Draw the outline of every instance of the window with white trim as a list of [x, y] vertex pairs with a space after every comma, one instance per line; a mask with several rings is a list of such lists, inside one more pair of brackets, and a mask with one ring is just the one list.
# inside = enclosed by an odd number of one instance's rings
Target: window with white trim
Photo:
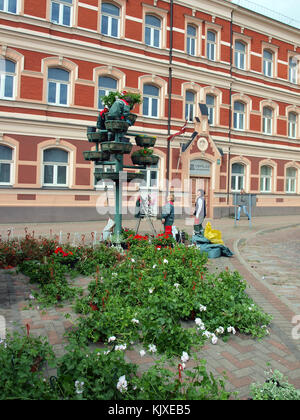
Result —
[[159, 114], [159, 88], [153, 85], [149, 84], [145, 84], [143, 88], [143, 115], [145, 116], [157, 118]]
[[264, 107], [263, 110], [263, 133], [266, 134], [270, 135], [272, 134], [273, 118], [273, 112], [272, 108], [268, 107]]
[[244, 70], [246, 66], [246, 46], [243, 42], [239, 41], [236, 41], [235, 44], [235, 66], [239, 69], [240, 69]]
[[273, 77], [273, 71], [274, 59], [274, 55], [271, 51], [267, 50], [264, 50], [263, 53], [263, 74], [268, 77]]
[[101, 97], [107, 95], [111, 92], [116, 92], [118, 83], [117, 80], [111, 77], [105, 76], [99, 76], [98, 81], [98, 109], [104, 109], [104, 106], [101, 101]]
[[291, 111], [288, 115], [288, 137], [292, 138], [296, 138], [297, 136], [297, 126], [298, 118], [296, 113], [292, 112]]
[[265, 165], [261, 167], [260, 172], [260, 191], [263, 192], [271, 192], [272, 180], [272, 167]]
[[193, 56], [197, 55], [196, 54], [197, 36], [197, 29], [192, 25], [187, 25], [187, 41], [186, 39], [187, 45], [187, 54]]
[[208, 110], [208, 121], [209, 125], [214, 125], [215, 123], [215, 96], [213, 95], [207, 94], [206, 97], [206, 103]]
[[295, 168], [291, 167], [290, 167], [286, 169], [286, 193], [296, 193], [296, 187], [297, 175], [297, 171]]
[[215, 61], [216, 59], [216, 41], [217, 37], [215, 32], [211, 31], [207, 31], [207, 56], [208, 60]]
[[153, 15], [147, 14], [145, 20], [145, 44], [152, 47], [159, 48], [160, 48], [161, 44], [161, 20]]
[[63, 187], [68, 185], [68, 173], [69, 153], [64, 150], [57, 148], [50, 148], [43, 151], [43, 186], [59, 186]]
[[120, 8], [110, 3], [102, 3], [101, 10], [101, 34], [117, 38], [120, 36]]
[[72, 10], [73, 0], [55, 0], [51, 1], [51, 22], [62, 25], [67, 26], [71, 26], [72, 18]]
[[244, 130], [245, 128], [245, 105], [244, 103], [239, 101], [235, 101], [234, 104], [234, 119], [233, 126], [234, 124], [234, 129], [240, 130]]
[[15, 95], [16, 70], [16, 65], [13, 61], [6, 59], [0, 59], [0, 99], [14, 99]]
[[158, 189], [159, 183], [159, 162], [155, 165], [151, 165], [147, 166], [147, 170], [142, 170], [141, 172], [145, 174], [145, 184], [144, 182], [141, 186], [141, 188], [154, 189]]
[[297, 57], [290, 57], [289, 60], [289, 81], [294, 84], [297, 84], [298, 66], [298, 60], [295, 58]]
[[0, 0], [0, 11], [2, 11], [15, 14], [17, 13], [17, 9], [18, 3], [17, 5], [17, 0]]
[[68, 105], [69, 87], [69, 82], [70, 76], [69, 72], [60, 68], [48, 68], [48, 103], [56, 105]]
[[12, 181], [13, 157], [13, 149], [9, 147], [4, 145], [0, 145], [0, 185], [11, 185]]
[[186, 91], [185, 100], [185, 119], [190, 122], [192, 122], [194, 119], [195, 105], [195, 94], [191, 91]]
[[231, 190], [235, 192], [239, 191], [244, 188], [245, 170], [245, 166], [239, 163], [235, 163], [232, 165], [231, 178]]

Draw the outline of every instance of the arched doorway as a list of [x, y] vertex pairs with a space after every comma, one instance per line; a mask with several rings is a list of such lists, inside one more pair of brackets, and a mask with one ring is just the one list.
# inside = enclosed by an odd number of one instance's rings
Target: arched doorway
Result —
[[190, 161], [189, 171], [190, 175], [190, 189], [191, 193], [192, 205], [194, 205], [196, 198], [198, 189], [203, 189], [205, 192], [206, 205], [207, 213], [207, 217], [211, 217], [210, 212], [210, 195], [211, 197], [210, 191], [211, 185], [210, 181], [211, 177], [211, 164], [209, 161], [201, 159], [195, 159]]

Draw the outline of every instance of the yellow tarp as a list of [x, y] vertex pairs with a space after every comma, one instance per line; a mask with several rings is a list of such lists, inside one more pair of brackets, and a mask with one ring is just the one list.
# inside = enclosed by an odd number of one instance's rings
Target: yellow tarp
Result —
[[221, 236], [221, 231], [212, 229], [210, 221], [209, 223], [208, 221], [205, 227], [204, 236], [205, 237], [210, 240], [211, 243], [214, 244], [224, 244], [224, 243]]

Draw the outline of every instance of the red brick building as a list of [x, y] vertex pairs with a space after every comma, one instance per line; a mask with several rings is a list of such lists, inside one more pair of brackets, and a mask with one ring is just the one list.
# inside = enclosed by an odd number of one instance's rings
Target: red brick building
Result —
[[[210, 217], [228, 216], [232, 210], [232, 194], [243, 188], [249, 193], [256, 194], [255, 215], [280, 214], [300, 214], [300, 115], [299, 84], [300, 30], [223, 0], [146, 0], [142, 2], [130, 0], [5, 0], [0, 3], [0, 202], [1, 222], [99, 219], [95, 205], [101, 206], [105, 196], [101, 185], [95, 190], [93, 164], [84, 160], [83, 153], [94, 146], [86, 140], [86, 127], [95, 124], [101, 104], [98, 97], [110, 90], [127, 90], [141, 92], [144, 102], [133, 111], [139, 115], [133, 131], [157, 136], [155, 152], [160, 158], [158, 166], [147, 171], [147, 188], [156, 194], [161, 205], [169, 188], [175, 191], [178, 207], [191, 208], [196, 185], [205, 187]], [[168, 143], [167, 137], [180, 129], [188, 119], [187, 132]], [[196, 130], [197, 134], [188, 147], [182, 147]], [[129, 199], [137, 189], [135, 185], [128, 187]], [[167, 187], [168, 178], [172, 184]]]

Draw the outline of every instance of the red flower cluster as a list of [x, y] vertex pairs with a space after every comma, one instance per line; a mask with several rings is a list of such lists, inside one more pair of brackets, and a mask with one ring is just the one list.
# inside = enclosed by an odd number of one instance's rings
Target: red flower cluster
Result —
[[148, 236], [146, 236], [138, 235], [138, 234], [134, 236], [132, 234], [127, 238], [135, 239], [140, 241], [144, 240], [148, 240], [149, 239]]
[[69, 255], [73, 255], [73, 253], [71, 251], [67, 253], [63, 251], [64, 250], [60, 247], [59, 247], [53, 252], [56, 254], [60, 254], [58, 253], [62, 254], [63, 257], [65, 257]]

